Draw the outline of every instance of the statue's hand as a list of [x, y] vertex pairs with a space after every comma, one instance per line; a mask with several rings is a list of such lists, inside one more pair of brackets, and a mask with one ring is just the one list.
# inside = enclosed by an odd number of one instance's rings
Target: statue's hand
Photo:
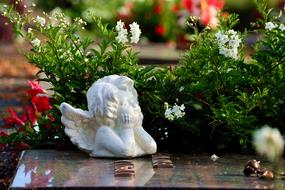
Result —
[[118, 110], [118, 118], [120, 126], [124, 128], [128, 128], [133, 127], [134, 123], [134, 119], [132, 111], [132, 108], [130, 106], [126, 105], [122, 105]]

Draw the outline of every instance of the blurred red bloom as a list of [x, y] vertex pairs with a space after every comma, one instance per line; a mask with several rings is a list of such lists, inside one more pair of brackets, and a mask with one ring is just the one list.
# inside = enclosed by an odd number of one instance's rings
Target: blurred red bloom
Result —
[[7, 147], [7, 144], [0, 144], [0, 151], [4, 151]]
[[7, 133], [3, 131], [0, 132], [0, 137], [4, 137], [8, 136], [8, 133]]
[[51, 114], [48, 114], [48, 117], [52, 123], [53, 121], [54, 123], [55, 119]]
[[29, 149], [30, 147], [30, 146], [22, 141], [17, 144], [16, 145], [16, 149], [21, 150]]
[[39, 84], [39, 82], [33, 81], [28, 81], [29, 85], [30, 85], [31, 89], [27, 91], [27, 94], [33, 96], [34, 96], [38, 94], [42, 94], [46, 92], [45, 91]]
[[223, 0], [208, 0], [208, 2], [209, 6], [213, 6], [217, 9], [222, 9], [224, 5], [224, 4]]
[[177, 13], [180, 9], [180, 8], [179, 4], [175, 4], [173, 5], [171, 10], [173, 11], [171, 12]]
[[159, 4], [157, 4], [154, 8], [154, 12], [157, 14], [161, 14], [162, 12], [162, 6]]
[[35, 107], [38, 112], [43, 113], [44, 113], [52, 108], [52, 107], [49, 102], [49, 97], [44, 95], [42, 96], [37, 95], [32, 98], [32, 103]]
[[13, 127], [15, 124], [20, 126], [24, 126], [26, 121], [24, 118], [19, 117], [15, 111], [11, 108], [7, 108], [9, 109], [7, 110], [9, 114], [10, 115], [6, 118], [4, 118], [4, 120], [6, 124], [7, 125], [4, 127], [10, 128], [8, 127]]
[[195, 16], [199, 16], [201, 11], [201, 4], [204, 4], [202, 3], [206, 1], [204, 0], [182, 0], [182, 5], [190, 14]]
[[192, 12], [193, 10], [193, 1], [191, 0], [182, 0], [182, 5], [188, 12]]
[[164, 35], [166, 31], [164, 26], [162, 25], [159, 25], [155, 26], [155, 34], [160, 35], [158, 36], [163, 36]]
[[213, 28], [215, 28], [219, 22], [217, 16], [219, 10], [222, 9], [224, 5], [224, 1], [222, 0], [182, 0], [182, 5], [191, 15], [198, 16], [201, 18], [201, 23], [204, 25], [209, 25]]

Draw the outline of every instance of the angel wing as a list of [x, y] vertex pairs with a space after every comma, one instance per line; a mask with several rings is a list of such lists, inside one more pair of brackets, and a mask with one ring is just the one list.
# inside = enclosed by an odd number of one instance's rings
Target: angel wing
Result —
[[95, 137], [98, 126], [98, 125], [95, 119], [88, 111], [83, 111], [85, 110], [75, 108], [70, 105], [66, 103], [62, 103], [60, 106], [60, 110], [62, 114], [61, 121], [65, 127], [65, 131], [66, 135], [70, 137], [72, 143], [74, 144], [82, 150], [86, 152], [91, 153], [93, 149], [93, 146], [95, 141]]

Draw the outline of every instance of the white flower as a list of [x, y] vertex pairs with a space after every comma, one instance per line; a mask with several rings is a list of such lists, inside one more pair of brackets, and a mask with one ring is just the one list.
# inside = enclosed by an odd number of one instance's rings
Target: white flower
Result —
[[284, 24], [280, 24], [279, 28], [282, 32], [283, 31], [285, 30], [285, 25]]
[[119, 32], [118, 33], [118, 37], [117, 35], [116, 40], [120, 43], [127, 43], [128, 42], [127, 33], [128, 35], [127, 29], [123, 29]]
[[219, 48], [219, 54], [226, 56], [224, 57], [229, 57], [235, 59], [239, 58], [238, 57], [238, 49], [240, 45], [241, 41], [241, 40], [238, 35], [237, 32], [231, 29], [231, 30], [224, 32], [224, 33], [220, 31], [215, 34], [216, 40], [218, 44]]
[[284, 148], [284, 140], [280, 133], [278, 129], [274, 128], [270, 128], [269, 126], [265, 125], [263, 128], [259, 129], [254, 133], [254, 138], [253, 136], [254, 143], [253, 141], [256, 150], [258, 154], [265, 155], [270, 161], [274, 161], [283, 154]]
[[216, 155], [214, 154], [210, 157], [211, 159], [211, 160], [215, 162], [216, 161], [220, 158]]
[[116, 26], [116, 30], [118, 33], [117, 38], [116, 36], [116, 40], [120, 43], [126, 43], [128, 42], [128, 38], [127, 37], [128, 33], [127, 29], [124, 28], [124, 24], [121, 20], [117, 22]]
[[232, 29], [231, 28], [228, 32], [227, 30], [227, 34], [235, 36], [237, 33], [237, 32]]
[[117, 27], [115, 27], [117, 32], [118, 32], [123, 29], [124, 29], [124, 21], [123, 23], [120, 19], [118, 22], [117, 20], [116, 26]]
[[167, 120], [173, 121], [174, 120], [174, 116], [171, 108], [167, 108], [169, 109], [166, 109], [165, 114], [165, 118], [169, 119]]
[[279, 27], [277, 25], [271, 22], [267, 22], [266, 24], [265, 22], [265, 29], [270, 30], [268, 31], [274, 30], [272, 29]]
[[32, 33], [32, 28], [28, 28], [28, 32], [27, 30], [28, 33]]
[[134, 22], [128, 26], [130, 26], [130, 32], [132, 36], [131, 37], [131, 43], [138, 43], [140, 35], [141, 35], [141, 31], [138, 24], [135, 22]]
[[167, 102], [165, 102], [165, 105], [166, 109], [164, 115], [166, 116], [164, 117], [171, 121], [175, 120], [173, 119], [178, 119], [184, 116], [185, 114], [184, 109], [185, 111], [185, 107], [183, 103], [181, 106], [179, 106], [175, 103], [173, 107], [169, 106]]
[[31, 41], [31, 44], [36, 47], [40, 46], [41, 42], [38, 38], [35, 38], [35, 39]]
[[182, 92], [184, 90], [184, 86], [182, 86], [179, 88], [179, 92]]
[[38, 16], [37, 16], [35, 21], [41, 25], [43, 27], [44, 26], [46, 21], [45, 18]]
[[39, 133], [40, 131], [40, 129], [38, 123], [37, 122], [35, 123], [33, 128], [36, 133]]

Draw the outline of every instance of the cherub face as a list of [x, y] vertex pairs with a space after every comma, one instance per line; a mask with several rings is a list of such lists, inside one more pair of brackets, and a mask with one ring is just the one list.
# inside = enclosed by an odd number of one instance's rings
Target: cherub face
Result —
[[133, 127], [139, 125], [141, 125], [142, 121], [142, 115], [141, 110], [138, 104], [136, 97], [132, 96], [134, 95], [129, 92], [123, 91], [122, 90], [119, 94], [120, 98], [118, 99], [120, 99], [118, 107], [117, 115], [118, 123], [120, 126], [129, 127]]

